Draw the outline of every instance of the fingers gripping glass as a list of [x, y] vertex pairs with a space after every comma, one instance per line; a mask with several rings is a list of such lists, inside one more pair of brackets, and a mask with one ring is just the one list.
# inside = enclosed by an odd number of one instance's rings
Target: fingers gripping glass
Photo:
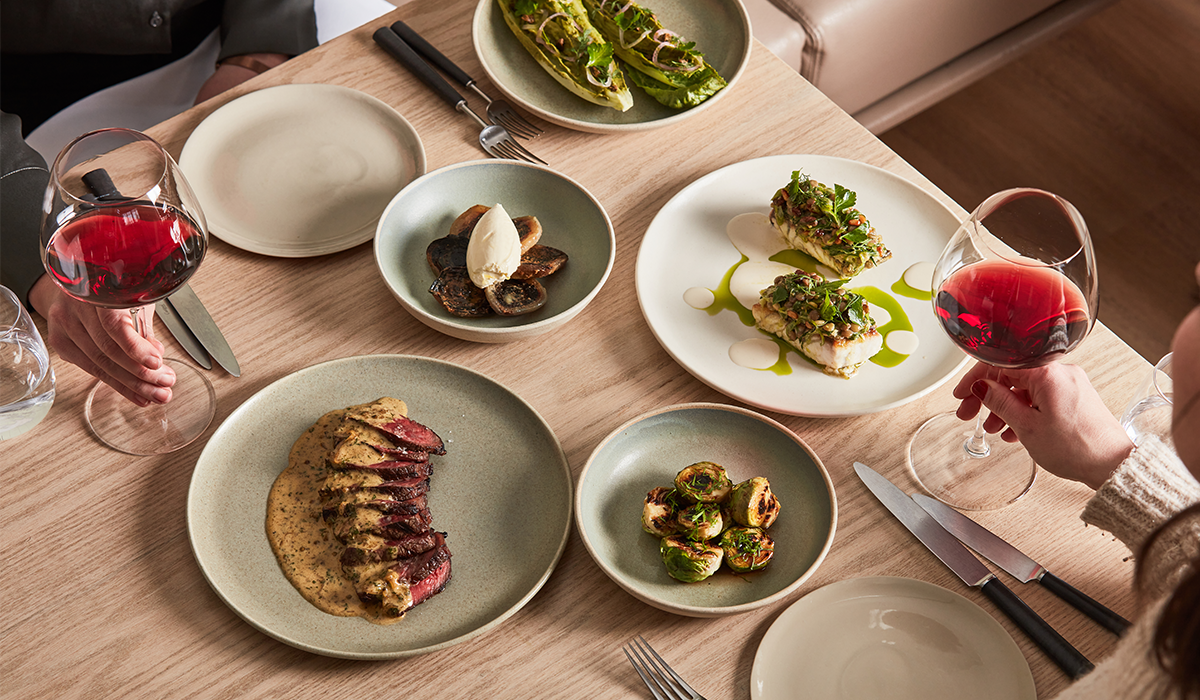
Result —
[[[1030, 368], [1053, 362], [1072, 351], [1093, 328], [1098, 303], [1094, 254], [1086, 225], [1078, 211], [1062, 197], [1038, 189], [1022, 188], [1002, 191], [986, 199], [956, 231], [935, 266], [933, 308], [945, 333], [968, 355], [993, 367], [988, 378], [998, 379], [1002, 369]], [[972, 430], [952, 413], [936, 416], [922, 425], [909, 443], [908, 462], [913, 475], [931, 495], [959, 509], [982, 510], [1008, 506], [1027, 492], [1036, 478], [1036, 466], [1024, 448], [983, 430], [988, 412], [982, 408]]]
[[[40, 238], [43, 262], [52, 280], [72, 298], [101, 307], [130, 310], [136, 332], [145, 337], [143, 307], [169, 295], [193, 275], [208, 249], [205, 219], [195, 197], [174, 160], [154, 139], [134, 130], [113, 128], [90, 132], [69, 143], [54, 161], [45, 199]], [[86, 406], [88, 425], [101, 441], [119, 451], [141, 455], [167, 453], [190, 443], [207, 428], [215, 411], [215, 396], [209, 381], [182, 361], [166, 359], [177, 377], [169, 404], [139, 407], [102, 382], [90, 392]]]

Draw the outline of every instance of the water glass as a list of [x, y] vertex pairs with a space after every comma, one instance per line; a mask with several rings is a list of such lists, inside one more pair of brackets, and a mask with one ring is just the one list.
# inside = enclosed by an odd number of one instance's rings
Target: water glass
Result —
[[1122, 415], [1121, 423], [1136, 446], [1143, 441], [1147, 435], [1156, 435], [1164, 442], [1171, 446], [1171, 424], [1173, 404], [1172, 363], [1172, 353], [1167, 353], [1145, 377]]
[[16, 437], [35, 427], [49, 411], [55, 396], [55, 381], [47, 349], [30, 315], [12, 291], [0, 285], [0, 441]]

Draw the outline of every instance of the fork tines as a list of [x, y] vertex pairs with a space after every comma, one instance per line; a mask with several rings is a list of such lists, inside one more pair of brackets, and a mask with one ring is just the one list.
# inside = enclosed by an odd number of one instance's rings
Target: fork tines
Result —
[[508, 159], [519, 160], [547, 165], [547, 163], [523, 147], [517, 141], [510, 139], [506, 139], [497, 142], [493, 145], [493, 149], [503, 157]]
[[512, 135], [528, 139], [535, 138], [544, 131], [529, 122], [515, 112], [503, 110], [488, 109], [488, 115], [493, 123], [504, 128]]
[[657, 700], [705, 700], [702, 696], [683, 680], [648, 643], [640, 634], [636, 639], [621, 648], [645, 684]]

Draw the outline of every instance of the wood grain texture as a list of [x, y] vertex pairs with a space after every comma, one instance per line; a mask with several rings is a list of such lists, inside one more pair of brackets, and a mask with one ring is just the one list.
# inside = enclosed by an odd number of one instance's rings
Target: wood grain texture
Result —
[[[81, 416], [89, 379], [75, 367], [56, 361], [60, 397], [36, 432], [0, 447], [5, 497], [0, 506], [1, 686], [13, 698], [217, 698], [320, 697], [393, 698], [422, 689], [453, 698], [629, 698], [646, 694], [618, 647], [642, 633], [711, 700], [747, 697], [755, 650], [771, 622], [795, 597], [836, 580], [867, 575], [904, 575], [941, 585], [978, 603], [1011, 632], [1032, 667], [1040, 697], [1052, 697], [1068, 680], [982, 596], [966, 588], [875, 502], [852, 474], [852, 461], [865, 461], [910, 490], [902, 452], [909, 436], [928, 416], [955, 406], [946, 388], [910, 404], [873, 416], [832, 420], [768, 414], [798, 433], [824, 459], [839, 497], [839, 531], [826, 562], [796, 596], [777, 606], [734, 617], [703, 621], [663, 613], [632, 599], [599, 570], [574, 532], [548, 584], [523, 610], [488, 634], [440, 652], [399, 662], [363, 663], [312, 656], [260, 634], [227, 608], [206, 582], [190, 551], [185, 512], [191, 470], [213, 429], [254, 393], [289, 373], [326, 360], [377, 352], [437, 357], [482, 372], [512, 389], [542, 414], [560, 438], [575, 477], [598, 442], [615, 427], [647, 410], [689, 401], [733, 402], [692, 377], [662, 350], [641, 316], [634, 288], [634, 265], [641, 237], [658, 209], [694, 179], [733, 162], [782, 153], [828, 154], [865, 161], [909, 179], [960, 211], [948, 197], [756, 42], [749, 70], [729, 98], [684, 125], [636, 135], [588, 135], [550, 126], [533, 144], [540, 156], [591, 190], [607, 208], [615, 226], [619, 250], [610, 280], [590, 307], [559, 331], [514, 345], [477, 345], [437, 334], [406, 314], [381, 283], [370, 244], [319, 258], [292, 260], [256, 256], [217, 241], [191, 284], [223, 330], [244, 368], [241, 379], [211, 372], [219, 403], [214, 425], [199, 442], [171, 455], [137, 458], [107, 450], [89, 435]], [[218, 105], [242, 93], [277, 83], [318, 82], [353, 86], [392, 104], [412, 122], [425, 141], [430, 169], [479, 157], [475, 126], [446, 107], [370, 41], [373, 28], [401, 17], [472, 74], [484, 75], [469, 43], [470, 1], [412, 3], [151, 130], [176, 155], [193, 127]], [[1043, 475], [1030, 495], [1016, 506], [981, 517], [984, 523], [1052, 566], [1055, 572], [1128, 617], [1136, 613], [1125, 547], [1078, 520], [1087, 490]], [[1102, 325], [1070, 359], [1086, 367], [1113, 411], [1119, 411], [1148, 365]], [[1039, 588], [1022, 587], [1020, 594], [1090, 658], [1101, 659], [1113, 648], [1113, 637]], [[170, 354], [181, 353], [160, 327]]]

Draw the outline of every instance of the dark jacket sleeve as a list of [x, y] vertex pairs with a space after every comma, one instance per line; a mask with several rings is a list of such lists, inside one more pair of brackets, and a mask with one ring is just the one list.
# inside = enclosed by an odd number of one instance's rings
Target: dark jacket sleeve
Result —
[[49, 171], [43, 158], [25, 142], [21, 135], [20, 118], [0, 111], [0, 158], [2, 169], [0, 176], [0, 283], [9, 288], [28, 306], [27, 294], [34, 283], [45, 271], [40, 257], [39, 236], [41, 205], [49, 178]]
[[223, 13], [220, 58], [249, 53], [278, 53], [295, 56], [317, 46], [317, 32], [313, 0], [226, 0]]

